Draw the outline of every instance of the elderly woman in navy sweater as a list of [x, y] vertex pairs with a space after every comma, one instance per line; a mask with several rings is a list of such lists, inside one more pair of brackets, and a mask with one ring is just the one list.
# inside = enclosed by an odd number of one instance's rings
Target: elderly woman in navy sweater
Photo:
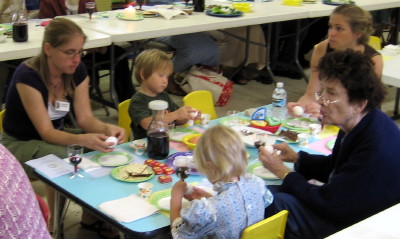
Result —
[[[331, 124], [341, 128], [331, 155], [327, 156], [319, 155], [311, 155], [301, 151], [297, 153], [290, 149], [286, 143], [274, 145], [275, 150], [281, 150], [281, 155], [271, 154], [261, 147], [259, 155], [263, 165], [283, 180], [282, 185], [275, 189], [273, 203], [266, 211], [267, 217], [283, 209], [289, 210], [289, 215], [285, 238], [322, 238], [362, 220], [400, 202], [400, 131], [397, 125], [387, 116], [378, 109], [384, 97], [384, 87], [375, 72], [372, 61], [364, 55], [351, 50], [330, 52], [322, 58], [318, 66], [322, 91], [315, 93], [320, 105], [323, 124]], [[295, 162], [295, 168], [293, 172], [284, 166], [283, 162]], [[308, 182], [311, 178], [322, 182], [318, 186]]]

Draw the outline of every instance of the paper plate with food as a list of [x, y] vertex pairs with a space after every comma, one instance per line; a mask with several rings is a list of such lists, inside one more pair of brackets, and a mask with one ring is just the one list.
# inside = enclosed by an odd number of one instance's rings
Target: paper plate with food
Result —
[[254, 148], [257, 141], [261, 141], [264, 145], [271, 145], [275, 144], [276, 138], [276, 137], [272, 135], [272, 133], [267, 131], [251, 127], [243, 126], [235, 126], [231, 128], [237, 132], [238, 132], [246, 146]]
[[[161, 191], [153, 193], [150, 197], [149, 200], [151, 204], [152, 204], [161, 210], [169, 212], [170, 210], [171, 190], [169, 189], [167, 190]], [[182, 208], [188, 208], [190, 205], [190, 201], [189, 201], [184, 198], [182, 200]]]
[[166, 160], [166, 164], [170, 167], [174, 169], [176, 169], [177, 166], [184, 164], [191, 168], [191, 174], [194, 175], [199, 175], [199, 173], [194, 162], [193, 156], [193, 152], [191, 151], [187, 151], [189, 152], [177, 152], [173, 154], [170, 155]]
[[148, 166], [144, 164], [142, 164], [132, 163], [132, 164], [125, 166], [121, 166], [116, 168], [112, 170], [111, 175], [114, 178], [121, 181], [128, 182], [141, 182], [149, 180], [154, 177], [154, 171]]
[[135, 17], [127, 17], [122, 13], [121, 13], [117, 15], [117, 18], [121, 20], [134, 21], [139, 21], [144, 19], [144, 16], [141, 14], [136, 14]]
[[288, 129], [298, 132], [309, 132], [309, 128], [310, 124], [313, 124], [318, 123], [318, 124], [320, 123], [316, 120], [304, 117], [293, 117], [282, 121], [282, 125]]
[[334, 5], [334, 6], [346, 4], [355, 4], [355, 2], [351, 0], [323, 0], [323, 3], [329, 5]]
[[169, 135], [169, 139], [173, 141], [182, 142], [183, 138], [184, 137], [191, 134], [199, 134], [199, 132], [195, 130], [188, 128], [175, 128], [171, 134]]
[[123, 152], [113, 151], [114, 152], [104, 153], [100, 153], [98, 154], [93, 157], [93, 161], [103, 166], [110, 167], [125, 165], [129, 163], [133, 160], [133, 157], [127, 153]]
[[219, 123], [225, 126], [229, 126], [227, 127], [239, 125], [240, 126], [246, 126], [250, 125], [250, 120], [248, 118], [237, 116], [239, 117], [231, 116], [230, 117], [226, 117], [219, 120]]
[[243, 12], [236, 9], [230, 6], [226, 6], [216, 5], [209, 9], [209, 7], [206, 11], [206, 14], [211, 16], [220, 17], [238, 17], [244, 14], [243, 13]]
[[271, 180], [279, 180], [279, 178], [263, 166], [261, 162], [259, 162], [249, 165], [248, 170], [249, 172], [254, 174], [255, 175], [264, 179]]

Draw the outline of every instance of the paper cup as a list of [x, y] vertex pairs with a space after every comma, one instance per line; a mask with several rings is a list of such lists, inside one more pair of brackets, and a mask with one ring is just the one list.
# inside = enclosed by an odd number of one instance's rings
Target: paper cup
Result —
[[296, 137], [298, 137], [297, 141], [300, 147], [306, 147], [309, 143], [309, 137], [311, 137], [307, 134], [301, 133], [302, 134], [298, 134], [298, 136]]
[[211, 115], [209, 114], [204, 113], [202, 114], [201, 115], [201, 125], [205, 127], [207, 127], [209, 124], [211, 117]]
[[152, 183], [144, 182], [138, 184], [139, 192], [138, 196], [141, 198], [145, 199], [149, 198], [152, 192], [153, 185]]
[[135, 154], [138, 155], [143, 155], [146, 149], [146, 142], [147, 141], [139, 139], [141, 140], [137, 140], [133, 141], [133, 149]]
[[310, 124], [309, 127], [311, 135], [315, 136], [319, 134], [321, 130], [321, 125], [319, 124]]

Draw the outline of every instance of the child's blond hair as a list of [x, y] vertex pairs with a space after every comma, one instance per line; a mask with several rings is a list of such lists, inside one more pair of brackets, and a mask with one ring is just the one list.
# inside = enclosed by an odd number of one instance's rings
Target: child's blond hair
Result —
[[[159, 71], [165, 71], [169, 76], [173, 70], [173, 64], [169, 56], [164, 52], [157, 49], [149, 49], [142, 52], [136, 57], [135, 64], [135, 68], [134, 73], [136, 78], [139, 83], [142, 83], [143, 80], [151, 76], [154, 72]], [[142, 75], [143, 77], [144, 79], [142, 79]]]
[[246, 150], [243, 142], [238, 134], [233, 130], [225, 126], [220, 125], [209, 128], [200, 138], [196, 146], [194, 153], [195, 162], [198, 170], [206, 175], [210, 182], [214, 183], [218, 181], [226, 182], [230, 181], [233, 177], [237, 177], [245, 174], [247, 165]]

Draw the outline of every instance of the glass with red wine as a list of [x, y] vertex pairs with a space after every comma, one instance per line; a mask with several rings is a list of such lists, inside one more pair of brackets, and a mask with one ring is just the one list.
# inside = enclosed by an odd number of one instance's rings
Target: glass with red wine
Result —
[[179, 178], [183, 181], [188, 177], [189, 177], [191, 170], [191, 168], [186, 165], [177, 165], [175, 169], [175, 172], [178, 178]]
[[93, 20], [92, 19], [92, 16], [95, 11], [95, 4], [96, 6], [95, 2], [86, 2], [85, 5], [87, 13], [88, 11], [89, 17], [89, 21]]
[[139, 9], [141, 12], [142, 8], [143, 4], [144, 4], [144, 0], [136, 0], [136, 4], [139, 5]]
[[70, 164], [71, 162], [74, 166], [74, 172], [72, 176], [70, 178], [72, 179], [76, 177], [77, 176], [79, 177], [83, 177], [83, 175], [79, 174], [78, 171], [78, 165], [81, 163], [82, 159], [82, 155], [84, 151], [84, 147], [80, 145], [74, 144], [72, 145], [68, 145], [67, 148], [67, 157], [69, 158]]

